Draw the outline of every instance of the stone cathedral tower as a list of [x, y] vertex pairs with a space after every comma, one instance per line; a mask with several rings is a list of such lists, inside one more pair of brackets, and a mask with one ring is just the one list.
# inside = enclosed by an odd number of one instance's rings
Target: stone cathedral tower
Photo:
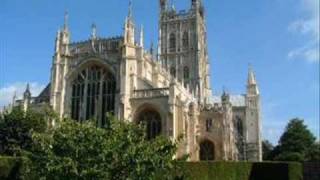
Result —
[[107, 114], [112, 114], [120, 120], [128, 121], [134, 123], [146, 123], [147, 138], [151, 140], [159, 135], [164, 135], [171, 139], [175, 139], [183, 135], [183, 142], [179, 144], [177, 156], [190, 155], [189, 161], [210, 160], [217, 160], [230, 161], [243, 160], [258, 161], [262, 160], [261, 140], [260, 94], [257, 81], [253, 69], [249, 69], [246, 94], [234, 95], [225, 92], [219, 96], [214, 96], [211, 91], [205, 14], [204, 5], [201, 0], [190, 0], [190, 9], [181, 11], [169, 6], [167, 0], [160, 0], [158, 52], [156, 56], [153, 50], [148, 51], [144, 47], [143, 27], [139, 30], [134, 22], [133, 9], [130, 0], [129, 11], [124, 21], [123, 35], [113, 37], [101, 37], [97, 32], [97, 26], [92, 24], [92, 31], [87, 40], [73, 41], [71, 37], [71, 29], [68, 25], [68, 14], [65, 14], [64, 23], [56, 35], [55, 46], [52, 62], [50, 83], [38, 97], [31, 97], [31, 93], [26, 93], [24, 100], [18, 100], [12, 103], [25, 109], [39, 109], [48, 105], [62, 117], [68, 117], [76, 121], [81, 122], [91, 119], [96, 119], [99, 126], [106, 125], [108, 120]]
[[211, 96], [209, 69], [209, 64], [207, 46], [206, 29], [204, 12], [204, 8], [201, 0], [191, 0], [191, 10], [188, 12], [185, 11], [177, 12], [174, 7], [169, 7], [167, 0], [160, 0], [159, 34], [159, 54], [162, 65], [169, 71], [171, 75], [175, 77], [185, 86], [189, 86], [192, 93], [196, 94], [200, 102], [205, 102], [208, 96]]

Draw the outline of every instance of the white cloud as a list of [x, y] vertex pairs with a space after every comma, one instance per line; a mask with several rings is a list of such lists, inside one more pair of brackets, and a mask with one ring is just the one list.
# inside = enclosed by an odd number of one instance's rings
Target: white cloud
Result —
[[[1, 109], [11, 103], [12, 103], [12, 99], [14, 95], [15, 91], [18, 99], [22, 98], [22, 95], [26, 88], [27, 83], [23, 82], [15, 82], [15, 83], [4, 85], [6, 86], [0, 87], [0, 109]], [[45, 85], [35, 82], [29, 83], [30, 85], [30, 90], [32, 94], [32, 96], [37, 96], [45, 87]]]
[[299, 34], [300, 36], [304, 36], [306, 38], [305, 43], [305, 44], [292, 50], [288, 53], [288, 58], [291, 59], [302, 59], [306, 60], [310, 62], [319, 62], [320, 57], [319, 56], [319, 37], [320, 39], [319, 32], [319, 0], [300, 0], [303, 14], [302, 12], [301, 18], [296, 20], [289, 25], [289, 31]]

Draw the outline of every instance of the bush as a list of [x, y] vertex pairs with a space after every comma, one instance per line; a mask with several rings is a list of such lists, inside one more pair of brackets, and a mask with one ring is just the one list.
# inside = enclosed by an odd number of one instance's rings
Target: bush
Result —
[[38, 134], [34, 133], [33, 138], [34, 146], [29, 156], [34, 164], [34, 172], [36, 172], [38, 177], [46, 179], [118, 179], [139, 179], [142, 177], [146, 179], [153, 179], [158, 176], [159, 172], [167, 178], [172, 175], [171, 171], [174, 166], [174, 162], [172, 158], [176, 151], [176, 144], [164, 137], [158, 137], [149, 142], [145, 135], [145, 129], [134, 124], [112, 119], [111, 118], [108, 128], [102, 128], [96, 127], [94, 122], [77, 123], [71, 120], [63, 120], [56, 129], [55, 127], [50, 134]]
[[15, 157], [6, 157], [0, 156], [0, 179], [6, 179], [10, 180], [21, 179], [33, 179], [32, 173], [30, 171], [31, 163], [27, 158]]

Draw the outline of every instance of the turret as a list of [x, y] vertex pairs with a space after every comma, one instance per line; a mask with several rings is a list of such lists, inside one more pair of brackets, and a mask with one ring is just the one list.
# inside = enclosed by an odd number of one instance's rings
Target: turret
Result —
[[24, 93], [23, 94], [23, 109], [25, 113], [28, 109], [31, 102], [31, 95], [29, 83], [28, 83], [26, 87], [26, 89]]
[[160, 6], [160, 11], [165, 11], [167, 8], [167, 0], [159, 0]]
[[261, 135], [261, 126], [260, 105], [260, 94], [255, 75], [253, 70], [251, 66], [250, 65], [248, 72], [247, 88], [246, 105], [246, 134], [247, 150], [246, 154], [249, 161], [261, 161], [262, 159]]
[[55, 53], [58, 54], [68, 54], [68, 46], [70, 42], [70, 34], [68, 24], [68, 14], [69, 13], [65, 12], [64, 19], [64, 23], [63, 28], [58, 30], [55, 43]]

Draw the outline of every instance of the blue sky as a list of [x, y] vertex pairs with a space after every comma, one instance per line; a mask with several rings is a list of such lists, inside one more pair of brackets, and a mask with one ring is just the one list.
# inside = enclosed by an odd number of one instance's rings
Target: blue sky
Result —
[[[319, 29], [319, 0], [248, 0], [244, 1], [234, 0], [204, 0], [207, 24], [209, 53], [211, 68], [211, 81], [215, 95], [221, 93], [223, 86], [232, 94], [244, 93], [248, 66], [249, 62], [254, 67], [260, 88], [262, 99], [263, 137], [276, 143], [288, 120], [295, 117], [303, 118], [311, 130], [319, 137]], [[90, 35], [91, 24], [94, 22], [97, 26], [99, 36], [113, 36], [122, 34], [124, 21], [128, 8], [128, 0], [57, 0], [53, 1], [45, 0], [0, 0], [0, 20], [1, 24], [0, 43], [0, 107], [9, 102], [15, 90], [21, 94], [27, 82], [31, 83], [33, 93], [37, 94], [48, 82], [56, 32], [62, 26], [64, 12], [67, 8], [69, 14], [69, 22], [73, 41], [86, 40]], [[157, 42], [158, 0], [133, 0], [133, 11], [136, 25], [143, 24], [145, 29], [145, 45], [150, 45], [152, 41]], [[172, 0], [178, 10], [190, 7], [191, 0]]]

